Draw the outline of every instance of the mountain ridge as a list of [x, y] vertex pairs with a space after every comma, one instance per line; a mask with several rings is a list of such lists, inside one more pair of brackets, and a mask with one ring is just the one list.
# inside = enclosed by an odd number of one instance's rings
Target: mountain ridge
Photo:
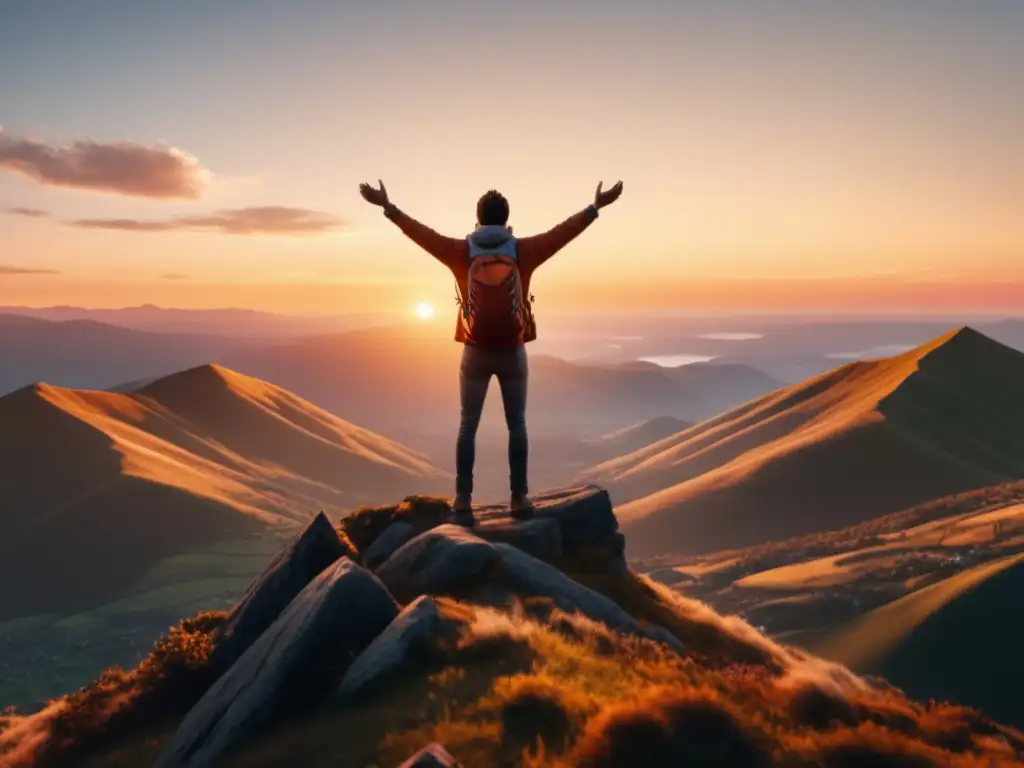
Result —
[[[398, 488], [447, 489], [451, 476], [411, 449], [332, 415], [278, 387], [216, 366], [199, 366], [157, 381], [131, 394], [63, 388], [44, 383], [30, 384], [0, 399], [0, 431], [21, 437], [0, 444], [0, 496], [7, 502], [1, 519], [6, 533], [0, 542], [0, 579], [30, 576], [36, 592], [5, 591], [0, 599], [0, 619], [45, 609], [73, 609], [115, 593], [157, 559], [207, 542], [302, 524], [320, 509], [336, 510], [358, 506]], [[60, 566], [85, 568], [84, 578], [66, 585]]]
[[[672, 510], [704, 505], [708, 519], [721, 516], [709, 538], [696, 529], [696, 517], [671, 536], [671, 544], [684, 544], [684, 552], [711, 551], [812, 532], [815, 521], [832, 529], [856, 522], [866, 514], [881, 515], [925, 500], [1011, 479], [1024, 470], [1023, 463], [1014, 459], [1024, 448], [1014, 427], [1024, 428], [1024, 384], [1024, 355], [963, 327], [903, 354], [877, 361], [848, 363], [802, 383], [767, 394], [633, 454], [597, 466], [580, 475], [581, 481], [606, 483], [627, 500], [619, 512], [644, 555], [656, 555], [657, 541], [673, 528], [663, 516]], [[743, 508], [762, 507], [764, 519], [742, 512]], [[823, 506], [832, 508], [828, 518], [811, 511]], [[657, 526], [647, 519], [663, 517]]]

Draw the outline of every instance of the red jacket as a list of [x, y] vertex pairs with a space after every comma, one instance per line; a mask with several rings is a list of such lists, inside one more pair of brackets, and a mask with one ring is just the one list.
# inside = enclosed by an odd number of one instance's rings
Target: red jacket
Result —
[[[523, 295], [528, 298], [532, 274], [541, 265], [585, 230], [598, 215], [596, 208], [591, 205], [570, 217], [545, 233], [517, 239], [517, 256]], [[467, 239], [444, 236], [409, 216], [393, 205], [385, 206], [385, 215], [390, 219], [414, 242], [451, 270], [459, 287], [460, 295], [466, 296], [469, 264]], [[461, 324], [456, 318], [455, 341], [463, 343], [467, 341]]]

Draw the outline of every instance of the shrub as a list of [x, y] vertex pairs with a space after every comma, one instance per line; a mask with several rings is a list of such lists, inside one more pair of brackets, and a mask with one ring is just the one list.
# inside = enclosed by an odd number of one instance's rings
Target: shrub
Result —
[[211, 662], [215, 631], [226, 619], [225, 612], [206, 612], [183, 621], [158, 640], [149, 655], [131, 672], [117, 667], [106, 670], [95, 682], [65, 697], [63, 710], [52, 720], [50, 737], [40, 757], [46, 758], [86, 752], [127, 731], [151, 726], [169, 717], [182, 715], [206, 692], [217, 678]]

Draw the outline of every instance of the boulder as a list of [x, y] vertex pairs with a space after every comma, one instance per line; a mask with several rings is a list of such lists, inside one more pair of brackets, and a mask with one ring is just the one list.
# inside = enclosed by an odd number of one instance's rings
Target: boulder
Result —
[[395, 521], [388, 526], [366, 550], [363, 555], [363, 564], [368, 567], [373, 568], [385, 561], [392, 554], [415, 535], [416, 530], [412, 524], [404, 521]]
[[376, 574], [399, 600], [410, 600], [424, 594], [448, 594], [453, 590], [467, 585], [501, 557], [493, 544], [485, 541], [468, 530], [454, 524], [444, 524], [418, 535], [403, 545], [376, 569]]
[[332, 689], [352, 658], [364, 650], [397, 616], [399, 607], [378, 578], [345, 557], [327, 568], [301, 591], [282, 613], [190, 710], [156, 763], [156, 768], [218, 766], [238, 745], [290, 715], [315, 703]]
[[421, 750], [401, 764], [398, 768], [461, 768], [461, 764], [439, 743], [434, 743]]
[[232, 610], [219, 632], [212, 662], [222, 670], [229, 668], [271, 624], [301, 591], [327, 567], [341, 558], [352, 555], [322, 511], [310, 523], [271, 563], [253, 583]]
[[434, 600], [428, 596], [421, 596], [403, 610], [391, 623], [355, 660], [343, 677], [337, 693], [339, 698], [348, 699], [374, 685], [405, 665], [422, 645], [441, 632], [443, 624], [441, 615]]
[[562, 528], [557, 520], [550, 518], [538, 518], [524, 521], [490, 521], [479, 525], [475, 531], [480, 537], [488, 541], [510, 544], [525, 552], [540, 558], [552, 558], [562, 554]]
[[[618, 532], [618, 523], [608, 491], [595, 484], [581, 487], [545, 492], [534, 496], [535, 513], [533, 519], [552, 519], [558, 522], [561, 529], [562, 548], [567, 554], [582, 548], [604, 549], [616, 557], [622, 557], [624, 550], [624, 539]], [[483, 525], [511, 520], [506, 507], [498, 505], [480, 507], [476, 514]]]
[[[501, 555], [501, 566], [493, 582], [510, 599], [516, 596], [548, 597], [562, 610], [568, 613], [578, 612], [587, 617], [605, 624], [617, 632], [637, 635], [665, 644], [680, 653], [686, 652], [683, 644], [662, 626], [645, 627], [612, 600], [570, 578], [557, 569], [507, 544], [499, 543], [494, 545]], [[482, 593], [492, 602], [501, 592], [490, 589]]]

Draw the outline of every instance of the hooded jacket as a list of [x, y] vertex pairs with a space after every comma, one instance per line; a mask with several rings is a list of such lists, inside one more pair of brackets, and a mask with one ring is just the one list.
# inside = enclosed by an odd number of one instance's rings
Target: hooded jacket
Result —
[[[465, 238], [452, 238], [441, 234], [416, 220], [390, 203], [384, 210], [385, 215], [393, 222], [414, 242], [451, 270], [459, 289], [460, 296], [466, 296], [471, 248], [491, 249], [514, 243], [514, 250], [518, 263], [524, 298], [530, 295], [530, 281], [535, 270], [579, 235], [598, 217], [596, 206], [590, 205], [544, 233], [518, 239], [513, 237], [510, 229], [500, 226], [482, 226]], [[460, 323], [456, 317], [455, 341], [465, 344], [469, 343]]]

